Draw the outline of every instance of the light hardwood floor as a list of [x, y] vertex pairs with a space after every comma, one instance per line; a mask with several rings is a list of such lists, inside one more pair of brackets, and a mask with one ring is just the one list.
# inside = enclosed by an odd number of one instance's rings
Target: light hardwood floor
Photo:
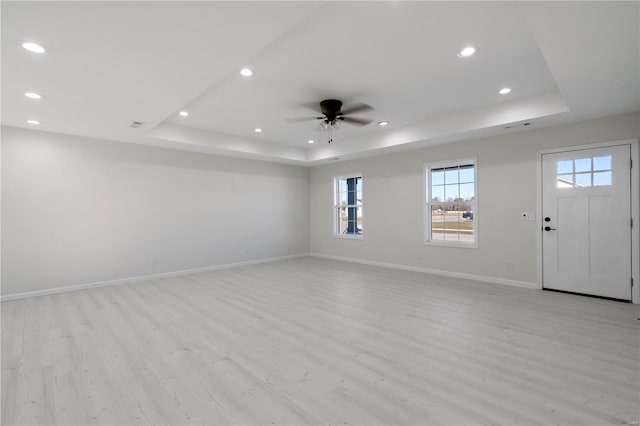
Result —
[[300, 259], [2, 303], [2, 425], [13, 424], [530, 424], [633, 424], [639, 420], [640, 312], [637, 306], [617, 302], [468, 281], [313, 258]]

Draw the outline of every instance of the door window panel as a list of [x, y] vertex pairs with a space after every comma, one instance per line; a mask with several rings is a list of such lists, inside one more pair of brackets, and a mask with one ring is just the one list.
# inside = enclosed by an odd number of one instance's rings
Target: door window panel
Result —
[[612, 185], [612, 158], [609, 154], [608, 156], [598, 156], [568, 160], [561, 160], [556, 162], [556, 184], [558, 188], [582, 188], [594, 186], [608, 186]]
[[611, 171], [608, 171], [604, 172], [597, 172], [593, 174], [593, 186], [608, 186], [612, 185], [612, 173]]

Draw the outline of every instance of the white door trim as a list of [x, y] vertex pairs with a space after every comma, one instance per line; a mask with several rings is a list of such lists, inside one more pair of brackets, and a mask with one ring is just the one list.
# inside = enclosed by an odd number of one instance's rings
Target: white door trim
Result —
[[608, 147], [624, 145], [629, 145], [633, 162], [633, 166], [631, 172], [631, 214], [634, 225], [632, 229], [631, 242], [631, 252], [632, 256], [631, 261], [631, 275], [634, 282], [634, 286], [632, 290], [632, 303], [636, 304], [640, 304], [640, 223], [639, 219], [640, 207], [640, 176], [639, 172], [640, 166], [640, 158], [638, 155], [638, 138], [628, 139], [566, 147], [541, 150], [537, 152], [536, 166], [537, 188], [537, 218], [538, 229], [536, 241], [537, 243], [537, 280], [538, 288], [543, 289], [542, 258], [542, 181], [543, 177], [542, 172], [542, 155], [547, 154], [565, 152], [586, 149]]

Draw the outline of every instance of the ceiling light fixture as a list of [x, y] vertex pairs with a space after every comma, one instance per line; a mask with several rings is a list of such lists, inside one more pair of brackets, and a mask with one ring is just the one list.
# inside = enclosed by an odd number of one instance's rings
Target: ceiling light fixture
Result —
[[470, 46], [468, 46], [464, 48], [458, 53], [458, 56], [462, 58], [467, 57], [469, 57], [473, 55], [477, 52], [477, 48]]
[[332, 134], [334, 129], [339, 129], [343, 122], [356, 125], [363, 126], [370, 124], [372, 120], [363, 118], [353, 117], [352, 115], [365, 111], [372, 110], [371, 106], [361, 103], [342, 110], [343, 101], [336, 99], [326, 99], [320, 102], [320, 112], [322, 116], [309, 117], [291, 118], [286, 119], [290, 123], [295, 123], [313, 120], [319, 120], [318, 124], [322, 130], [327, 130], [328, 136], [328, 143], [332, 143]]
[[511, 89], [507, 87], [506, 87], [504, 88], [503, 88], [499, 90], [499, 94], [503, 95], [507, 94], [511, 92]]
[[308, 140], [308, 144], [313, 144], [316, 142], [313, 140]]
[[34, 53], [38, 53], [40, 54], [45, 53], [46, 49], [42, 46], [36, 43], [32, 42], [22, 42], [22, 47], [27, 50]]
[[250, 77], [254, 75], [254, 71], [248, 68], [243, 68], [240, 70], [240, 74], [245, 77]]
[[180, 111], [179, 114], [180, 116], [185, 117], [189, 116], [189, 112], [185, 111]]
[[389, 123], [386, 121], [381, 121], [377, 123], [379, 124], [377, 125], [383, 126], [387, 126]]
[[41, 124], [40, 121], [31, 119], [30, 120], [26, 120], [26, 123], [32, 125], [37, 125]]
[[38, 100], [43, 99], [43, 96], [37, 93], [31, 92], [27, 92], [23, 94], [25, 95], [25, 97], [32, 99]]
[[260, 133], [264, 130], [261, 128], [256, 128], [255, 127], [254, 132], [259, 133]]

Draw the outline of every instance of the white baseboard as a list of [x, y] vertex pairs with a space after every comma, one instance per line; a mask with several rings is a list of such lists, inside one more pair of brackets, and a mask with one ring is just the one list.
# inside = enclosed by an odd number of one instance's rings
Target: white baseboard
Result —
[[165, 278], [204, 272], [238, 267], [256, 264], [273, 262], [310, 256], [328, 259], [397, 269], [479, 281], [526, 288], [540, 289], [536, 283], [462, 273], [425, 268], [346, 257], [329, 255], [318, 253], [303, 253], [299, 254], [253, 260], [191, 269], [109, 280], [26, 292], [0, 296], [0, 301], [3, 302], [47, 295], [83, 290], [98, 287], [119, 285], [161, 278]]
[[185, 270], [167, 272], [133, 277], [124, 278], [95, 282], [48, 289], [32, 291], [1, 296], [0, 301], [3, 302], [41, 296], [83, 290], [98, 287], [120, 285], [130, 283], [162, 278], [172, 277], [197, 273], [238, 267], [256, 264], [273, 262], [309, 256], [308, 252], [299, 254], [259, 259], [227, 264], [210, 266]]
[[514, 280], [463, 273], [448, 271], [425, 268], [382, 262], [346, 257], [321, 254], [312, 252], [310, 256], [334, 260], [384, 267], [402, 270], [425, 273], [457, 278], [460, 278], [491, 283], [533, 289], [540, 289], [537, 283]]

